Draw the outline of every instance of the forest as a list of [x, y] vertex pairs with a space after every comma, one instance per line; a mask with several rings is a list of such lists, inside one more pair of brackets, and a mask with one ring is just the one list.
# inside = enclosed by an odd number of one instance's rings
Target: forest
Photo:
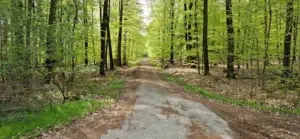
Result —
[[[299, 107], [299, 72], [300, 68], [299, 59], [300, 52], [298, 31], [299, 19], [299, 1], [295, 0], [253, 0], [249, 1], [237, 0], [216, 0], [208, 1], [171, 0], [167, 1], [157, 1], [153, 8], [154, 12], [152, 21], [148, 27], [149, 31], [150, 56], [160, 60], [162, 68], [166, 69], [175, 64], [185, 67], [196, 68], [199, 75], [211, 75], [206, 78], [218, 76], [216, 78], [223, 77], [240, 80], [231, 82], [235, 84], [242, 83], [246, 86], [252, 86], [248, 89], [255, 88], [259, 88], [265, 92], [268, 97], [285, 100], [284, 104], [278, 104], [288, 107]], [[246, 94], [251, 99], [255, 98], [256, 93], [251, 91]], [[181, 69], [174, 72], [183, 72]], [[188, 77], [181, 77], [188, 79]]]
[[[121, 127], [123, 123], [126, 127], [126, 120], [135, 118], [135, 114], [153, 115], [149, 109], [146, 113], [142, 113], [135, 107], [150, 97], [139, 92], [152, 94], [151, 102], [161, 104], [156, 97], [166, 90], [170, 93], [184, 95], [180, 97], [205, 106], [218, 116], [215, 120], [223, 120], [228, 123], [229, 127], [210, 135], [206, 133], [200, 135], [202, 123], [196, 123], [190, 114], [188, 119], [191, 123], [188, 135], [181, 138], [197, 139], [202, 138], [209, 139], [216, 135], [227, 139], [227, 130], [232, 130], [228, 137], [233, 138], [295, 138], [299, 138], [300, 118], [300, 37], [299, 33], [300, 15], [300, 0], [0, 0], [0, 139], [13, 138], [62, 138], [61, 134], [68, 138], [98, 138], [109, 139], [119, 135], [112, 130]], [[161, 114], [168, 117], [181, 114], [166, 97], [168, 108], [162, 108]], [[243, 113], [261, 118], [261, 121], [239, 121], [233, 118], [238, 117]], [[127, 131], [123, 137], [142, 138], [146, 137]], [[266, 131], [265, 127], [270, 127], [275, 130]], [[183, 105], [190, 106], [187, 102], [179, 102]], [[83, 132], [84, 128], [95, 132]], [[144, 119], [139, 119], [137, 123], [142, 124]], [[273, 121], [282, 121], [273, 126]], [[198, 114], [198, 121], [204, 120]], [[127, 111], [134, 113], [128, 117]], [[150, 102], [144, 105], [151, 107]], [[286, 131], [279, 134], [280, 129]], [[168, 139], [163, 136], [158, 136], [163, 139]], [[211, 105], [210, 100], [215, 101]], [[235, 130], [240, 128], [244, 130]]]

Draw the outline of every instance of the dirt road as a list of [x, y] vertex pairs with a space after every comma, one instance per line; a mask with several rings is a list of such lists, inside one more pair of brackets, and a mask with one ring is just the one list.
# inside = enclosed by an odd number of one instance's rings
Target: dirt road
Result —
[[194, 139], [198, 138], [207, 139], [213, 139], [217, 138], [230, 139], [232, 138], [231, 131], [226, 121], [219, 117], [205, 106], [197, 102], [180, 97], [170, 91], [170, 85], [166, 82], [162, 81], [156, 73], [156, 68], [145, 66], [141, 66], [137, 71], [136, 76], [138, 81], [141, 83], [136, 91], [138, 98], [133, 110], [133, 114], [124, 121], [121, 128], [117, 129], [109, 130], [107, 134], [103, 135], [101, 139], [188, 139], [186, 138]]
[[70, 125], [52, 133], [46, 133], [39, 138], [51, 139], [55, 138], [60, 139], [135, 139], [223, 139], [240, 138], [261, 139], [259, 138], [298, 139], [300, 130], [299, 117], [291, 117], [281, 116], [257, 112], [251, 110], [243, 109], [225, 104], [217, 103], [213, 101], [202, 99], [201, 97], [188, 94], [181, 87], [174, 84], [163, 81], [161, 72], [156, 68], [149, 66], [140, 66], [128, 73], [130, 78], [128, 81], [126, 93], [117, 103], [110, 107], [102, 110], [90, 115], [83, 119], [76, 121]]

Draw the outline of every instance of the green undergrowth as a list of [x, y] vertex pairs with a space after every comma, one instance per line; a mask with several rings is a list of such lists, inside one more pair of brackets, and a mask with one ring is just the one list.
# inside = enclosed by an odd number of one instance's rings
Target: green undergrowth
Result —
[[184, 87], [185, 91], [190, 92], [190, 93], [203, 96], [204, 98], [216, 100], [222, 102], [231, 104], [239, 106], [248, 107], [258, 110], [269, 112], [274, 112], [283, 114], [300, 115], [300, 109], [292, 108], [279, 108], [265, 105], [263, 102], [254, 101], [244, 100], [227, 97], [223, 95], [216, 93], [207, 91], [195, 85], [192, 85], [186, 82], [185, 81], [174, 76], [169, 74], [165, 74], [165, 79], [169, 81], [177, 83], [179, 85]]
[[121, 79], [111, 79], [107, 85], [100, 85], [96, 83], [89, 86], [86, 86], [84, 91], [88, 91], [90, 94], [94, 94], [102, 97], [100, 98], [102, 99], [89, 97], [76, 101], [72, 101], [64, 103], [60, 103], [47, 106], [39, 110], [31, 111], [25, 111], [11, 114], [4, 118], [0, 118], [0, 139], [21, 138], [33, 138], [38, 135], [43, 131], [51, 129], [59, 125], [66, 125], [75, 119], [83, 117], [89, 113], [93, 112], [111, 104], [116, 100], [121, 93], [120, 89], [123, 89], [125, 86], [125, 80]]

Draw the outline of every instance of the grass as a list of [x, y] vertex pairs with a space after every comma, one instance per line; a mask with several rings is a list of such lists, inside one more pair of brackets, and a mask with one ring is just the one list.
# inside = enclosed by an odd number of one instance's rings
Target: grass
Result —
[[0, 119], [0, 139], [21, 138], [27, 137], [25, 138], [33, 137], [37, 136], [42, 131], [53, 128], [58, 125], [65, 125], [69, 123], [73, 120], [82, 117], [91, 112], [95, 111], [104, 107], [105, 106], [112, 104], [117, 97], [121, 94], [119, 90], [125, 87], [125, 80], [119, 79], [114, 79], [106, 86], [101, 88], [99, 84], [95, 84], [86, 87], [88, 91], [97, 91], [93, 93], [95, 94], [105, 96], [103, 100], [92, 99], [80, 100], [72, 102], [68, 102], [63, 104], [56, 104], [51, 106], [49, 105], [38, 111], [26, 111], [15, 113], [10, 114], [8, 117]]
[[89, 94], [93, 94], [97, 95], [102, 96], [105, 98], [110, 99], [116, 99], [121, 95], [121, 91], [118, 91], [121, 89], [125, 87], [125, 80], [121, 79], [117, 80], [116, 79], [112, 79], [108, 85], [104, 86], [100, 86], [98, 83], [92, 82], [85, 83], [81, 85], [80, 86], [81, 89], [79, 89], [76, 91], [85, 92]]
[[222, 102], [231, 104], [239, 106], [248, 107], [258, 110], [269, 112], [276, 112], [284, 114], [299, 115], [300, 115], [300, 109], [293, 108], [287, 109], [289, 108], [281, 108], [270, 106], [265, 105], [263, 102], [254, 101], [244, 100], [227, 97], [223, 95], [216, 93], [207, 91], [197, 86], [189, 84], [183, 80], [171, 75], [167, 74], [165, 74], [165, 79], [169, 81], [177, 83], [179, 85], [184, 87], [185, 91], [189, 92], [194, 94], [203, 96], [204, 98], [216, 100]]

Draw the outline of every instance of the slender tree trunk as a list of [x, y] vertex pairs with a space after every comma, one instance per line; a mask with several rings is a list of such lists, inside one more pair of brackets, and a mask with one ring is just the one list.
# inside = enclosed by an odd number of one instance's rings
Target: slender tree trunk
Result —
[[[192, 46], [191, 42], [193, 39], [192, 32], [191, 28], [192, 30], [192, 22], [191, 22], [193, 18], [192, 15], [192, 13], [190, 13], [188, 17], [187, 24], [187, 33], [188, 31], [187, 36], [187, 50], [189, 50], [193, 49], [193, 44]], [[189, 53], [189, 56], [187, 58], [189, 62], [192, 61], [196, 60], [196, 57], [192, 55], [192, 57]], [[190, 1], [189, 4], [189, 11], [192, 11], [193, 6], [193, 2]]]
[[85, 66], [88, 66], [89, 62], [88, 55], [88, 44], [89, 46], [88, 42], [88, 38], [89, 34], [88, 33], [89, 30], [88, 25], [89, 27], [88, 22], [88, 3], [87, 1], [89, 0], [84, 0], [84, 25], [85, 31], [84, 29], [85, 35], [84, 41], [85, 51], [85, 58], [84, 60]]
[[119, 3], [119, 27], [118, 40], [117, 55], [117, 66], [122, 66], [122, 57], [121, 59], [122, 53], [121, 55], [122, 51], [122, 39], [123, 23], [123, 0], [120, 0]]
[[226, 0], [226, 13], [227, 19], [226, 17], [227, 25], [228, 43], [227, 61], [227, 78], [235, 79], [234, 66], [234, 32], [233, 21], [232, 8], [232, 4], [231, 0]]
[[185, 34], [186, 48], [188, 51], [190, 49], [188, 43], [188, 25], [187, 27], [188, 24], [186, 12], [187, 12], [187, 0], [184, 0], [184, 22]]
[[[3, 20], [0, 16], [0, 67], [1, 71], [4, 71], [4, 65], [3, 63], [5, 62], [4, 57], [4, 42], [5, 36], [4, 38], [5, 32], [5, 25], [4, 25], [5, 23], [4, 18]], [[4, 73], [1, 73], [1, 77], [2, 83], [5, 83], [5, 78]]]
[[204, 66], [204, 75], [209, 75], [209, 64], [208, 47], [208, 0], [204, 0], [203, 11], [203, 38], [202, 42], [203, 40], [203, 50]]
[[106, 49], [105, 51], [106, 43], [105, 39], [106, 37], [106, 32], [108, 21], [108, 0], [104, 0], [103, 15], [103, 21], [101, 23], [101, 54], [100, 71], [100, 75], [105, 75], [105, 55], [106, 55], [105, 53]]
[[294, 69], [294, 65], [296, 61], [296, 49], [297, 45], [298, 33], [299, 16], [298, 13], [296, 13], [295, 18], [293, 23], [294, 27], [293, 38], [293, 51], [292, 62], [291, 67], [291, 71], [292, 73]]
[[105, 70], [108, 70], [108, 56], [107, 58], [108, 52], [108, 43], [109, 45], [108, 39], [108, 35], [106, 34], [108, 34], [106, 29], [106, 33], [105, 42], [106, 43], [105, 50], [105, 63], [104, 61], [105, 65]]
[[52, 77], [52, 73], [55, 66], [56, 61], [54, 56], [55, 50], [55, 33], [56, 27], [55, 29], [56, 16], [56, 12], [58, 0], [51, 0], [50, 5], [49, 23], [48, 21], [49, 28], [47, 33], [46, 48], [46, 59], [45, 63], [46, 71], [46, 83], [49, 83]]
[[199, 76], [200, 74], [200, 61], [199, 46], [199, 38], [198, 34], [199, 36], [198, 21], [198, 0], [195, 0], [194, 3], [195, 8], [193, 9], [195, 9], [194, 22], [194, 34], [195, 38], [193, 39], [195, 39], [195, 43], [194, 43], [195, 45], [196, 50], [197, 48], [197, 71]]
[[[266, 78], [265, 76], [266, 68], [269, 62], [268, 49], [269, 51], [269, 44], [270, 34], [272, 22], [272, 13], [271, 4], [270, 0], [264, 0], [265, 2], [265, 9], [264, 18], [265, 22], [264, 20], [265, 31], [264, 29], [265, 35], [265, 42], [264, 59], [263, 70], [262, 73], [263, 71], [262, 79], [263, 77], [262, 82], [262, 86], [264, 87]], [[269, 22], [268, 19], [268, 14], [269, 16]]]
[[124, 39], [123, 52], [123, 65], [126, 66], [127, 66], [127, 53], [126, 55], [127, 49], [127, 39], [128, 41], [127, 37], [127, 33], [125, 30]]
[[278, 25], [282, 23], [280, 23], [281, 21], [280, 19], [278, 22], [278, 17], [279, 13], [278, 10], [274, 10], [276, 11], [276, 21], [275, 19], [276, 25], [276, 29], [277, 35], [276, 33], [277, 38], [277, 42], [276, 49], [277, 56], [278, 64], [281, 65], [280, 54], [279, 50], [280, 44], [279, 33], [280, 31], [279, 26], [281, 25]]
[[[71, 59], [72, 67], [72, 71], [74, 74], [75, 70], [75, 54], [74, 45], [76, 40], [75, 37], [75, 31], [78, 20], [78, 5], [77, 0], [73, 0], [73, 2], [75, 6], [75, 14], [73, 22], [72, 33], [72, 37], [73, 39], [71, 47], [72, 61]], [[72, 82], [74, 78], [75, 77], [72, 77]]]
[[287, 0], [287, 6], [286, 27], [284, 43], [284, 54], [283, 65], [284, 69], [283, 73], [283, 77], [286, 78], [291, 76], [290, 65], [290, 60], [291, 42], [292, 37], [293, 23], [293, 1], [295, 0]]
[[110, 18], [111, 4], [111, 0], [109, 0], [109, 12], [108, 21], [107, 30], [107, 34], [108, 38], [107, 36], [108, 40], [107, 39], [108, 43], [109, 53], [110, 63], [110, 70], [114, 70], [115, 69], [114, 67], [114, 63], [112, 49], [111, 34], [110, 35], [111, 31], [110, 33], [110, 27], [109, 22], [110, 24]]
[[174, 19], [175, 13], [174, 13], [175, 11], [174, 10], [175, 6], [174, 8], [175, 4], [175, 0], [171, 0], [171, 42], [170, 57], [170, 63], [173, 64], [174, 64], [174, 39], [175, 35], [174, 30]]
[[92, 40], [93, 54], [93, 64], [96, 65], [96, 56], [95, 47], [94, 32], [94, 22], [95, 24], [94, 19], [94, 8], [92, 8], [92, 17], [91, 15], [92, 19], [91, 31], [92, 35], [91, 38], [92, 36]]

